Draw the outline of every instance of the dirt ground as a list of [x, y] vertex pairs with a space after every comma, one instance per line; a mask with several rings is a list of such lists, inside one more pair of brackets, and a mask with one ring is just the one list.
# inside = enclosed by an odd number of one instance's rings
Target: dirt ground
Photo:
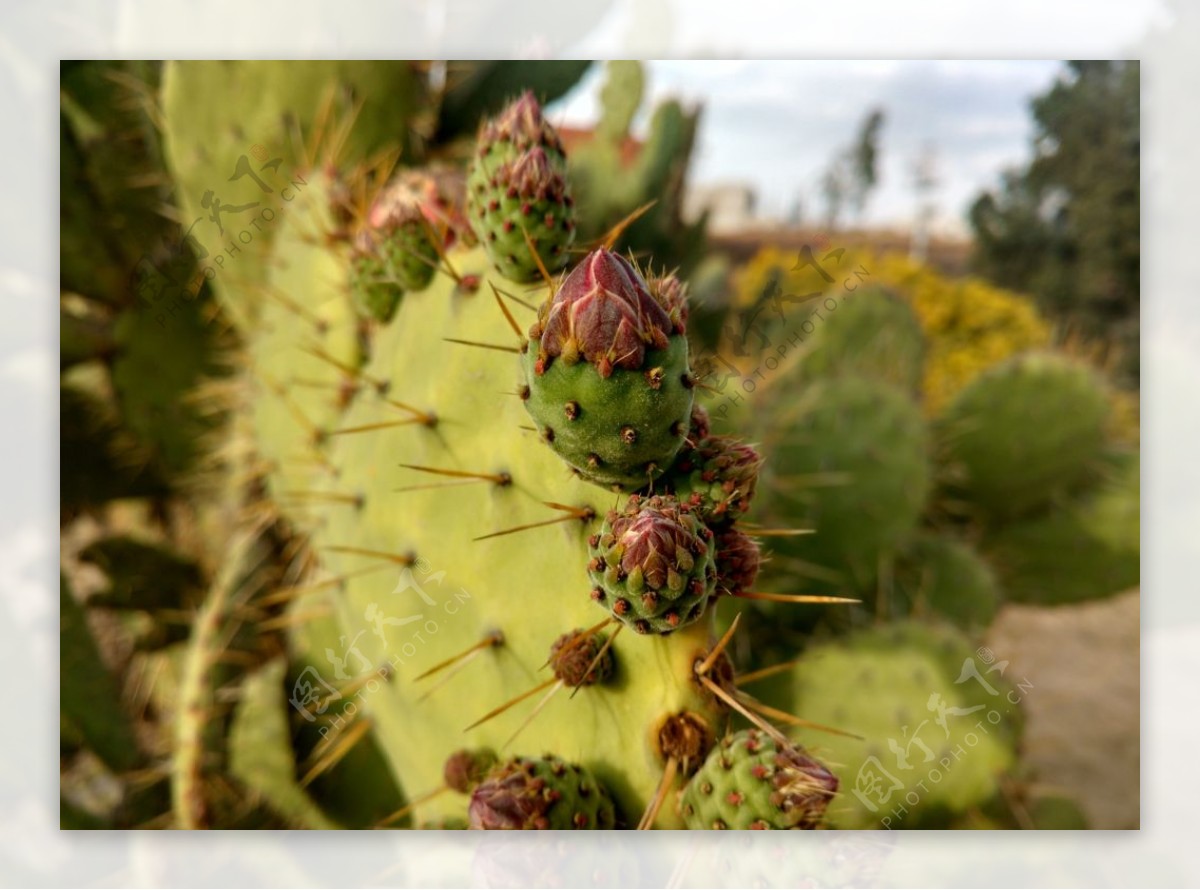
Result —
[[1101, 601], [1054, 608], [1006, 605], [988, 634], [988, 644], [999, 658], [1011, 661], [1006, 676], [1015, 679], [1025, 678], [1033, 684], [1023, 701], [1027, 718], [1024, 761], [1032, 771], [1031, 779], [1039, 789], [1063, 791], [1078, 800], [1094, 829], [1131, 829], [1139, 827], [1140, 751], [1140, 598], [1137, 590]]

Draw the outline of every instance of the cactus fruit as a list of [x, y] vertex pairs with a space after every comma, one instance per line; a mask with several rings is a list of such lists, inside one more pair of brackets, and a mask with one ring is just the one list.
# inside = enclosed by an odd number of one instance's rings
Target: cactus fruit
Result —
[[813, 829], [818, 827], [838, 788], [838, 779], [822, 764], [808, 755], [803, 749], [753, 728], [728, 736], [710, 752], [704, 764], [688, 783], [680, 797], [680, 807], [687, 827], [693, 829]]
[[686, 501], [694, 495], [698, 496], [707, 523], [714, 527], [731, 524], [745, 515], [754, 496], [763, 459], [753, 447], [730, 436], [713, 436], [700, 439], [695, 446], [687, 445], [679, 454], [666, 481], [680, 499]]
[[590, 253], [567, 277], [540, 310], [521, 360], [526, 373], [525, 405], [547, 444], [582, 476], [596, 484], [630, 490], [646, 487], [667, 470], [686, 438], [693, 404], [693, 385], [688, 366], [688, 348], [682, 321], [672, 322], [670, 311], [654, 299], [639, 272], [628, 261], [603, 248]]
[[714, 561], [714, 533], [701, 521], [693, 507], [667, 494], [643, 498], [633, 494], [622, 511], [610, 510], [599, 532], [589, 539], [588, 575], [594, 585], [592, 598], [639, 634], [668, 634], [699, 620], [716, 588], [717, 573]]
[[575, 235], [574, 208], [565, 177], [565, 158], [559, 137], [543, 117], [540, 106], [531, 92], [524, 93], [495, 118], [483, 124], [467, 186], [469, 218], [495, 267], [504, 276], [520, 283], [539, 280], [542, 270], [556, 272], [566, 264]]
[[950, 403], [938, 424], [940, 438], [953, 474], [948, 479], [986, 518], [1005, 520], [1035, 511], [1084, 482], [1095, 469], [1104, 447], [1109, 404], [1105, 385], [1091, 368], [1061, 355], [1027, 354], [995, 367], [974, 380]]
[[[437, 269], [442, 248], [451, 246], [461, 237], [470, 236], [470, 230], [454, 209], [465, 188], [461, 177], [451, 171], [433, 168], [428, 171], [403, 171], [378, 196], [368, 211], [362, 226], [355, 236], [352, 258], [352, 289], [359, 307], [375, 320], [386, 323], [392, 318], [404, 291], [421, 290], [429, 285]], [[340, 224], [338, 209], [344, 208], [345, 198], [334, 192], [334, 221]]]
[[814, 528], [812, 535], [780, 539], [777, 550], [783, 564], [787, 557], [842, 573], [842, 583], [857, 592], [870, 589], [879, 558], [895, 552], [913, 531], [924, 506], [930, 478], [927, 430], [919, 408], [907, 394], [885, 383], [849, 376], [820, 381], [806, 389], [798, 399], [773, 403], [760, 437], [771, 467], [782, 467], [797, 475], [774, 473], [766, 490], [771, 494], [764, 512], [781, 526]]
[[616, 827], [616, 812], [609, 794], [587, 769], [551, 755], [536, 759], [518, 757], [493, 768], [486, 777], [472, 792], [469, 808], [469, 828], [477, 830], [606, 830]]
[[1018, 702], [1022, 694], [1005, 661], [986, 661], [988, 650], [977, 652], [968, 639], [949, 626], [902, 622], [858, 632], [840, 641], [821, 644], [808, 650], [794, 669], [795, 706], [809, 719], [852, 731], [863, 738], [830, 735], [822, 741], [822, 752], [840, 780], [843, 793], [827, 813], [831, 828], [936, 827], [948, 814], [961, 813], [986, 801], [995, 793], [997, 778], [1014, 765], [1019, 729]]

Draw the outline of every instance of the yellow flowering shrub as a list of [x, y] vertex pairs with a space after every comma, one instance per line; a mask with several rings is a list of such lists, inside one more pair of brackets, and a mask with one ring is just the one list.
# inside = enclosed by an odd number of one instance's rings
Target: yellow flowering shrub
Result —
[[926, 410], [933, 414], [982, 371], [1014, 354], [1049, 345], [1052, 329], [1028, 298], [972, 277], [952, 279], [899, 253], [876, 254], [863, 250], [847, 250], [844, 255], [831, 257], [828, 251], [816, 251], [824, 269], [836, 281], [828, 285], [811, 266], [794, 270], [798, 253], [769, 245], [761, 249], [735, 273], [733, 281], [736, 306], [752, 305], [769, 287], [774, 274], [783, 293], [809, 293], [815, 290], [840, 287], [840, 281], [864, 267], [870, 275], [865, 281], [887, 287], [908, 301], [919, 320], [927, 341], [927, 356], [923, 387]]

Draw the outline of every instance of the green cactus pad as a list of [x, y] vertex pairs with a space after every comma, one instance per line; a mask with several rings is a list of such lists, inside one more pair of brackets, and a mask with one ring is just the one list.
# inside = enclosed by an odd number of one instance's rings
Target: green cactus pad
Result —
[[608, 830], [616, 827], [616, 813], [610, 794], [587, 769], [551, 755], [536, 759], [521, 757], [497, 766], [472, 792], [469, 810], [469, 828], [479, 830]]
[[[254, 329], [249, 353], [254, 379], [314, 379], [327, 387], [260, 388], [249, 423], [269, 471], [265, 482], [292, 524], [307, 534], [322, 566], [314, 585], [342, 577], [294, 600], [293, 655], [335, 688], [347, 682], [334, 676], [328, 654], [347, 658], [346, 674], [395, 661], [392, 673], [355, 698], [336, 699], [325, 717], [340, 717], [351, 702], [373, 721], [373, 733], [398, 782], [413, 799], [442, 784], [443, 763], [456, 746], [502, 748], [534, 705], [518, 707], [463, 734], [464, 726], [551, 676], [544, 665], [553, 640], [575, 627], [590, 627], [600, 617], [588, 598], [586, 539], [601, 523], [547, 506], [548, 502], [601, 513], [612, 497], [564, 472], [562, 461], [538, 442], [519, 399], [497, 394], [513, 388], [512, 355], [446, 341], [501, 342], [508, 328], [494, 300], [461, 291], [448, 276], [438, 275], [426, 290], [407, 292], [391, 324], [373, 330], [366, 362], [358, 349], [348, 295], [348, 260], [305, 238], [314, 221], [299, 216], [281, 232], [278, 288], [311, 299], [311, 310], [330, 321], [321, 336], [304, 317], [275, 302], [263, 302], [263, 325]], [[609, 649], [618, 667], [613, 680], [550, 699], [523, 736], [562, 757], [585, 765], [603, 781], [625, 812], [640, 813], [654, 794], [662, 766], [652, 732], [667, 715], [691, 710], [716, 723], [718, 708], [692, 681], [693, 659], [710, 644], [708, 623], [699, 622], [660, 640], [622, 634]], [[414, 677], [499, 630], [504, 644], [488, 649], [432, 693], [445, 674], [418, 681]], [[491, 272], [483, 250], [454, 250], [448, 260], [462, 275], [480, 275], [482, 292], [511, 286]], [[417, 805], [413, 822], [462, 815], [462, 798], [444, 794]], [[444, 486], [447, 479], [412, 467], [508, 474], [511, 481]], [[324, 214], [323, 185], [315, 180], [304, 214]], [[421, 564], [407, 567], [371, 557], [371, 552], [418, 556]], [[421, 612], [421, 623], [379, 626], [375, 618], [405, 619]], [[428, 605], [412, 587], [397, 589], [397, 578], [415, 581], [434, 603]], [[341, 363], [345, 371], [312, 356], [316, 346]], [[663, 812], [659, 826], [678, 827], [674, 814]], [[303, 679], [328, 697], [312, 672]], [[426, 421], [399, 405], [426, 412]], [[352, 643], [364, 660], [345, 653]], [[430, 374], [430, 358], [442, 369]]]
[[555, 361], [541, 374], [537, 374], [537, 341], [531, 341], [521, 358], [529, 393], [525, 403], [543, 438], [559, 456], [587, 480], [606, 487], [633, 490], [645, 487], [667, 471], [685, 440], [693, 402], [693, 391], [688, 371], [688, 349], [685, 337], [671, 337], [666, 349], [647, 351], [644, 369], [615, 368], [607, 378], [601, 376], [595, 365], [585, 361]]
[[1052, 354], [1032, 354], [1018, 357], [983, 374], [964, 389], [947, 408], [938, 425], [938, 433], [953, 474], [948, 480], [954, 489], [961, 490], [984, 515], [1001, 520], [1035, 511], [1088, 479], [1103, 451], [1110, 402], [1103, 382], [1095, 371], [1075, 360]]
[[688, 829], [813, 829], [818, 827], [838, 787], [838, 780], [826, 767], [795, 746], [783, 743], [758, 730], [750, 729], [728, 736], [710, 752], [705, 762], [684, 788], [678, 803]]
[[961, 633], [947, 626], [903, 623], [856, 633], [843, 641], [812, 647], [793, 671], [796, 710], [810, 720], [860, 735], [862, 739], [826, 734], [821, 737], [819, 753], [837, 772], [842, 792], [827, 814], [832, 828], [937, 827], [950, 816], [984, 803], [996, 793], [999, 777], [1014, 765], [1020, 720], [1019, 701], [1024, 694], [1037, 694], [1003, 662], [1002, 653], [977, 652]]
[[901, 557], [896, 569], [896, 584], [899, 601], [893, 600], [891, 604], [901, 613], [936, 614], [967, 630], [979, 630], [989, 625], [1001, 603], [1002, 593], [995, 573], [987, 562], [967, 543], [945, 536], [922, 534], [917, 537]]
[[806, 340], [801, 354], [788, 378], [795, 374], [805, 380], [850, 374], [891, 383], [911, 393], [918, 392], [922, 381], [925, 349], [924, 335], [917, 317], [907, 302], [881, 288], [863, 288], [857, 292], [845, 295], [832, 312], [823, 313], [824, 319]]
[[842, 573], [844, 586], [859, 591], [870, 589], [879, 558], [897, 550], [914, 528], [924, 506], [930, 479], [927, 430], [918, 405], [901, 390], [881, 382], [850, 376], [817, 382], [793, 399], [777, 400], [764, 418], [761, 437], [770, 472], [764, 513], [779, 527], [816, 529], [810, 536], [781, 538], [776, 543], [782, 569], [789, 558]]
[[609, 511], [599, 532], [589, 539], [588, 575], [594, 585], [591, 597], [639, 634], [655, 633], [668, 634], [701, 618], [716, 587], [715, 538], [694, 509], [671, 496], [655, 496], [645, 499], [632, 495], [623, 511]]

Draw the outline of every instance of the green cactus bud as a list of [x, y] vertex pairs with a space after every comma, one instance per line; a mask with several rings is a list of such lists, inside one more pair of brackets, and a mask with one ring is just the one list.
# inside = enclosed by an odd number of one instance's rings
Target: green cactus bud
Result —
[[567, 763], [558, 757], [547, 755], [539, 759], [517, 758], [494, 768], [472, 793], [469, 809], [469, 828], [479, 830], [606, 830], [616, 826], [615, 809], [608, 793], [584, 767]]
[[381, 255], [376, 239], [367, 229], [360, 231], [355, 238], [351, 261], [351, 290], [356, 304], [368, 317], [385, 324], [392, 319], [403, 295], [403, 290], [392, 278], [386, 262]]
[[593, 585], [592, 598], [637, 632], [668, 634], [701, 618], [716, 587], [713, 535], [690, 505], [682, 504], [672, 496], [654, 496], [646, 499], [633, 495], [622, 511], [610, 510], [599, 533], [590, 537], [588, 573]]
[[525, 406], [554, 451], [590, 482], [629, 490], [647, 486], [670, 466], [686, 437], [693, 401], [686, 337], [664, 308], [651, 296], [641, 275], [628, 261], [602, 248], [589, 254], [566, 278], [555, 294], [541, 309], [522, 359], [529, 391]]
[[[565, 177], [565, 158], [556, 133], [544, 119], [536, 99], [527, 91], [482, 128], [467, 187], [469, 217], [494, 266], [506, 277], [519, 282], [536, 281], [542, 273], [538, 263], [550, 273], [561, 269], [569, 259], [568, 250], [575, 237], [574, 207]], [[529, 250], [532, 243], [537, 257]]]
[[679, 800], [682, 814], [688, 829], [815, 829], [820, 825], [830, 801], [838, 790], [838, 780], [829, 770], [798, 747], [783, 743], [753, 728], [727, 737], [711, 751], [705, 762], [685, 787]]
[[753, 447], [726, 435], [703, 438], [693, 447], [684, 447], [669, 474], [668, 484], [683, 501], [697, 494], [707, 523], [714, 526], [730, 524], [746, 514], [754, 495], [763, 459]]

